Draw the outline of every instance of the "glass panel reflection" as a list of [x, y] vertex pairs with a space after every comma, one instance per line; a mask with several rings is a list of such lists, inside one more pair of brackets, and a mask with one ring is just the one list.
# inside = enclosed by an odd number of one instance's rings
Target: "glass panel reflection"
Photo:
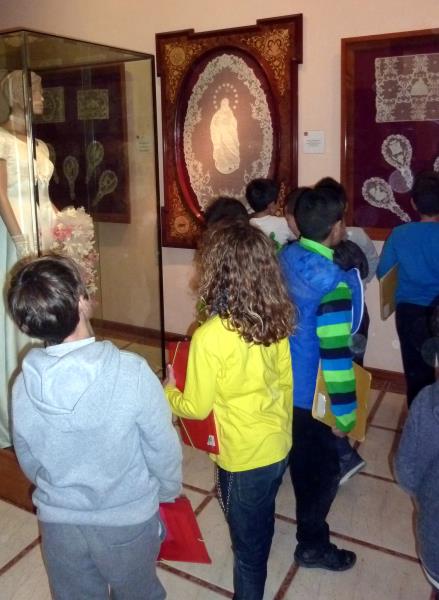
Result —
[[[145, 356], [153, 370], [161, 374], [164, 363], [163, 331], [156, 167], [155, 123], [153, 93], [154, 78], [152, 56], [28, 31], [0, 34], [0, 275], [3, 286], [9, 271], [21, 256], [54, 250], [72, 253], [89, 272], [91, 288], [96, 298], [94, 325], [97, 336], [112, 338], [119, 347], [128, 348]], [[4, 342], [0, 341], [0, 448], [9, 444], [7, 407], [8, 383], [18, 364], [19, 354], [31, 341], [17, 331], [5, 314], [4, 299], [0, 307], [0, 322], [5, 321]], [[90, 276], [95, 275], [93, 290]]]

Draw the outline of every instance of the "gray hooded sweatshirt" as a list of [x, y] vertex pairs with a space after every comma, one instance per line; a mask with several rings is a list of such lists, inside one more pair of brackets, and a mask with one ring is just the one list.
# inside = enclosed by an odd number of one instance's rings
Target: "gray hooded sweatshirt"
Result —
[[416, 397], [410, 408], [409, 414], [404, 428], [395, 461], [396, 475], [401, 486], [414, 497], [417, 505], [417, 531], [420, 557], [425, 567], [435, 580], [439, 582], [439, 429], [439, 380], [435, 384], [425, 387]]
[[181, 447], [171, 419], [171, 413], [159, 381], [143, 358], [132, 353], [121, 351], [108, 341], [96, 342], [94, 338], [84, 340], [31, 350], [24, 359], [22, 371], [14, 384], [12, 406], [14, 448], [23, 471], [36, 486], [33, 497], [39, 519], [43, 521], [76, 524], [113, 525], [131, 525], [146, 521], [156, 513], [160, 501], [172, 501], [181, 491]]

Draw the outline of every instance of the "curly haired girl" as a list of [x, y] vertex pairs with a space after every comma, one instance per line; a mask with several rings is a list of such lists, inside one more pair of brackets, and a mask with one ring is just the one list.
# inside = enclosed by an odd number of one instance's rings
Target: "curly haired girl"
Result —
[[272, 242], [262, 232], [242, 220], [220, 222], [206, 231], [197, 254], [198, 291], [209, 317], [196, 331], [191, 342], [185, 387], [183, 393], [177, 389], [172, 368], [168, 367], [165, 391], [175, 415], [196, 419], [205, 419], [213, 409], [219, 441], [220, 454], [211, 456], [216, 463], [218, 497], [229, 527], [234, 554], [234, 599], [263, 599], [268, 560], [274, 529], [275, 498], [283, 476], [292, 442], [292, 372], [288, 337], [294, 328], [294, 311], [281, 276]]

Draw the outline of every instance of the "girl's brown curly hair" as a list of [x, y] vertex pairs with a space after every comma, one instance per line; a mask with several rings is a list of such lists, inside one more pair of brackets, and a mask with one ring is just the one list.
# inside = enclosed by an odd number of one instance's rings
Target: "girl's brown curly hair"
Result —
[[198, 293], [208, 315], [217, 314], [226, 321], [229, 328], [237, 331], [246, 342], [268, 345], [288, 336], [294, 331], [295, 313], [282, 278], [273, 243], [262, 231], [242, 220], [228, 221], [224, 220], [210, 227], [204, 234], [196, 255]]

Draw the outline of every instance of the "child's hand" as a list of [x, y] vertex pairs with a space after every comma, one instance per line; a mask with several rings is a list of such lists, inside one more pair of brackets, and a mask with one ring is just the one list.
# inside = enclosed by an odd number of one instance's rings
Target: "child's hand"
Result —
[[163, 382], [163, 386], [171, 385], [172, 386], [176, 386], [176, 381], [175, 377], [174, 370], [171, 364], [168, 364], [166, 370], [166, 377]]
[[342, 438], [346, 437], [347, 434], [336, 427], [332, 427], [332, 433], [336, 436], [340, 438]]

